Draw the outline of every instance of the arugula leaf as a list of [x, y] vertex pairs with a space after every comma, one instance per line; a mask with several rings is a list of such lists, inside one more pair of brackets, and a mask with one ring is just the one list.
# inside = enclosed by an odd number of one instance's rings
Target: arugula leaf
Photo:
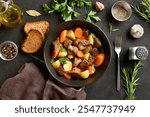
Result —
[[101, 20], [98, 16], [95, 16], [96, 14], [97, 13], [91, 10], [87, 15], [86, 19], [85, 20], [89, 22], [91, 22], [91, 19], [93, 19], [98, 22], [98, 21], [102, 21]]

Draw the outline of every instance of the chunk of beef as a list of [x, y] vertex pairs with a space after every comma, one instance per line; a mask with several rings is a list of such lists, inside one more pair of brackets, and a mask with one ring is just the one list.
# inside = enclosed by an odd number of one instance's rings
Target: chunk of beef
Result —
[[82, 60], [79, 58], [75, 57], [74, 61], [73, 66], [75, 66], [75, 67], [79, 65]]
[[98, 48], [103, 46], [102, 45], [102, 44], [99, 38], [95, 37], [94, 40], [94, 47]]
[[83, 45], [79, 43], [78, 48], [80, 49], [78, 50], [82, 50], [86, 49], [86, 46]]
[[[59, 39], [58, 37], [55, 41], [54, 40], [52, 44], [54, 45], [54, 49], [53, 53], [59, 53], [60, 49], [61, 51], [62, 45], [59, 41]], [[57, 56], [53, 57], [56, 58], [56, 57]]]
[[92, 48], [92, 50], [90, 50], [90, 54], [94, 57], [96, 57], [99, 53], [98, 49], [96, 48]]
[[78, 45], [81, 40], [80, 39], [76, 39], [73, 43], [74, 46], [78, 46]]
[[78, 45], [79, 50], [84, 50], [89, 44], [90, 46], [90, 42], [87, 40], [81, 40]]
[[89, 35], [89, 30], [88, 29], [84, 29], [83, 32], [83, 36], [84, 36], [88, 37]]
[[79, 68], [83, 70], [87, 70], [88, 64], [89, 66], [89, 62], [88, 61], [84, 59], [79, 65]]
[[56, 69], [57, 73], [61, 76], [65, 75], [63, 74], [66, 73], [61, 65], [60, 67]]
[[68, 48], [68, 51], [73, 54], [76, 55], [78, 51], [78, 48], [75, 46], [70, 45]]
[[67, 48], [73, 43], [73, 41], [69, 39], [66, 39], [63, 43], [64, 47]]
[[90, 41], [86, 40], [81, 40], [80, 43], [81, 44], [84, 46], [86, 46], [90, 45]]
[[72, 78], [80, 78], [80, 76], [81, 70], [79, 68], [75, 67], [70, 71], [69, 70], [69, 74], [70, 74]]
[[90, 66], [91, 65], [94, 63], [95, 59], [93, 56], [89, 55], [88, 61]]

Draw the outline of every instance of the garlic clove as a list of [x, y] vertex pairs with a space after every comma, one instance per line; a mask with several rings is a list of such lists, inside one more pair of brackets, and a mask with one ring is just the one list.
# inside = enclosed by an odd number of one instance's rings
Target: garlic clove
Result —
[[95, 7], [97, 11], [101, 11], [105, 8], [104, 5], [105, 4], [101, 4], [103, 3], [97, 1], [95, 4]]
[[144, 33], [144, 30], [142, 26], [138, 24], [136, 24], [132, 26], [130, 30], [130, 33], [133, 38], [137, 38], [137, 39], [142, 37]]

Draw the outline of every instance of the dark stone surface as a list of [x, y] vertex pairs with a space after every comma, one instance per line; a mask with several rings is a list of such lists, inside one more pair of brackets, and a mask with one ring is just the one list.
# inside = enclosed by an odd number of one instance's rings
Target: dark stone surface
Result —
[[[124, 89], [123, 88], [123, 83], [122, 85], [120, 93], [116, 91], [116, 55], [114, 51], [114, 40], [115, 36], [120, 35], [123, 37], [123, 42], [121, 56], [121, 67], [128, 66], [132, 66], [133, 62], [128, 60], [128, 48], [134, 46], [143, 46], [147, 47], [148, 50], [150, 50], [150, 24], [149, 24], [144, 21], [137, 15], [133, 13], [130, 19], [124, 22], [118, 22], [114, 20], [111, 16], [110, 11], [112, 5], [116, 0], [101, 0], [102, 3], [104, 3], [105, 7], [104, 11], [100, 12], [98, 12], [98, 16], [103, 20], [99, 23], [95, 23], [101, 28], [102, 28], [108, 37], [110, 41], [112, 48], [112, 55], [111, 62], [108, 69], [107, 70], [101, 79], [100, 79], [96, 82], [86, 87], [87, 95], [87, 99], [94, 100], [98, 99], [99, 100], [111, 99], [112, 100], [120, 100], [125, 99]], [[20, 6], [24, 13], [23, 21], [21, 25], [16, 28], [10, 29], [9, 29], [2, 27], [0, 29], [0, 44], [4, 41], [9, 40], [13, 41], [18, 45], [19, 49], [19, 54], [16, 59], [10, 62], [6, 62], [2, 60], [0, 60], [0, 85], [8, 78], [14, 76], [22, 65], [27, 62], [33, 62], [37, 64], [41, 69], [45, 75], [46, 76], [50, 75], [49, 74], [45, 66], [31, 58], [30, 56], [21, 52], [20, 47], [20, 46], [23, 41], [25, 37], [25, 35], [23, 29], [25, 23], [29, 21], [45, 20], [49, 21], [51, 25], [49, 33], [60, 23], [63, 22], [60, 16], [56, 15], [58, 14], [48, 15], [44, 14], [41, 9], [41, 5], [45, 3], [49, 3], [51, 1], [49, 0], [14, 0], [14, 2]], [[140, 84], [137, 89], [136, 95], [136, 99], [141, 100], [141, 99], [145, 100], [150, 99], [150, 65], [150, 56], [148, 56], [147, 60], [143, 62], [144, 67], [140, 70], [139, 74], [140, 80]], [[129, 30], [132, 25], [137, 24], [135, 23], [141, 24], [144, 28], [145, 32], [143, 37], [140, 39], [134, 40], [129, 34]], [[30, 9], [34, 9], [37, 10], [43, 14], [42, 16], [36, 17], [31, 17], [26, 14], [25, 11]], [[115, 27], [120, 29], [120, 30], [116, 32], [112, 32], [111, 36], [109, 33], [108, 26], [108, 22], [113, 22], [114, 26]], [[131, 5], [140, 3], [140, 0], [124, 0], [130, 3]], [[43, 49], [42, 49], [36, 54], [35, 55], [37, 56], [42, 59], [43, 59]], [[79, 12], [85, 12], [84, 8]], [[96, 0], [92, 0], [94, 4]]]

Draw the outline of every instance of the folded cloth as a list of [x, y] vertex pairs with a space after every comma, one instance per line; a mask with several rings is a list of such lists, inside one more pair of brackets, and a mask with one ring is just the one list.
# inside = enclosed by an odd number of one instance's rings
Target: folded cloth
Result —
[[38, 68], [32, 63], [27, 63], [23, 65], [20, 70], [19, 70], [17, 75], [5, 81], [0, 90], [0, 99], [6, 100], [4, 99], [11, 100], [40, 100], [44, 99], [49, 100], [49, 99], [53, 100], [58, 99], [56, 100], [67, 99], [84, 99], [86, 98], [86, 94], [84, 88], [77, 89], [61, 85], [57, 85], [50, 77], [47, 81], [44, 79], [44, 77]]
[[51, 80], [48, 80], [46, 83], [46, 88], [45, 86], [44, 92], [43, 99], [47, 100], [50, 99], [55, 99], [70, 100], [75, 100], [79, 99], [77, 100], [85, 99], [86, 95], [85, 90], [84, 92], [84, 88], [81, 88], [77, 90], [77, 89], [71, 87], [67, 87], [62, 85], [58, 85]]

